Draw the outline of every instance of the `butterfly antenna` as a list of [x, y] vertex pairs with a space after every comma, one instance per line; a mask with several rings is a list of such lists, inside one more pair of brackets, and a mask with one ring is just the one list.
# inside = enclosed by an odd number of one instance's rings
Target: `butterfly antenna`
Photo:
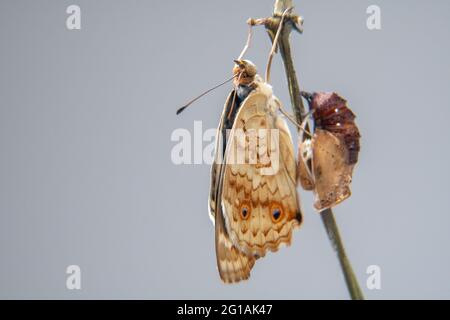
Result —
[[[177, 110], [176, 113], [178, 115], [181, 113], [188, 107], [193, 103], [210, 92], [229, 82], [235, 78], [239, 76], [240, 78], [241, 74], [241, 73], [235, 75], [231, 78], [220, 84], [208, 90], [190, 101], [188, 103]], [[251, 25], [249, 25], [248, 37], [247, 38], [246, 44], [244, 47], [237, 60], [241, 60], [248, 50], [251, 44], [253, 33], [253, 29]], [[234, 101], [235, 99], [236, 92], [233, 98]]]
[[246, 45], [244, 47], [237, 60], [242, 60], [243, 57], [249, 48], [251, 44], [252, 37], [253, 31], [253, 29], [251, 25], [249, 25], [249, 29], [248, 34]]
[[186, 104], [177, 110], [176, 113], [178, 115], [182, 112], [188, 107], [196, 101], [198, 100], [209, 93], [210, 92], [233, 80], [234, 78], [238, 76], [238, 75], [239, 74], [235, 75], [229, 79], [221, 83], [206, 91], [190, 101]]
[[285, 16], [293, 10], [293, 7], [290, 7], [283, 12], [277, 31], [275, 36], [273, 40], [273, 43], [269, 56], [266, 70], [265, 81], [267, 83], [269, 83], [270, 79], [270, 71], [273, 58], [274, 55], [276, 50], [279, 37], [284, 24]]

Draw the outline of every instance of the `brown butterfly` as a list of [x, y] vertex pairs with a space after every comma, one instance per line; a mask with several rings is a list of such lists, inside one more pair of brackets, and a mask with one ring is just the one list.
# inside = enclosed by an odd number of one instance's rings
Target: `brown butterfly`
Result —
[[[357, 162], [360, 149], [360, 134], [355, 122], [355, 115], [348, 107], [345, 99], [334, 93], [317, 93], [311, 94], [303, 92], [302, 95], [309, 101], [310, 111], [314, 124], [314, 132], [311, 139], [303, 139], [303, 135], [300, 135], [298, 168], [300, 183], [305, 190], [314, 190], [315, 198], [314, 207], [320, 211], [335, 206], [351, 196], [350, 187], [354, 166]], [[308, 116], [301, 126], [305, 127]]]
[[[276, 252], [283, 244], [290, 245], [293, 229], [302, 223], [302, 215], [296, 188], [297, 182], [297, 168], [291, 136], [284, 118], [279, 113], [282, 104], [273, 94], [272, 88], [268, 83], [270, 65], [282, 26], [285, 14], [284, 13], [270, 54], [265, 81], [260, 77], [254, 64], [247, 60], [240, 59], [248, 46], [251, 35], [243, 52], [235, 62], [233, 73], [234, 88], [226, 100], [217, 132], [215, 156], [211, 172], [211, 186], [209, 200], [209, 214], [215, 225], [215, 238], [217, 265], [221, 279], [226, 283], [235, 283], [249, 278], [251, 270], [258, 258], [265, 256], [268, 251]], [[185, 106], [176, 113], [184, 110]], [[242, 161], [237, 161], [240, 156]]]
[[[264, 257], [267, 251], [277, 251], [282, 244], [290, 244], [293, 229], [301, 224], [302, 218], [296, 187], [297, 176], [293, 142], [285, 121], [277, 112], [280, 107], [280, 101], [272, 94], [272, 88], [256, 74], [256, 69], [252, 62], [239, 60], [233, 72], [243, 74], [235, 80], [236, 87], [230, 94], [225, 104], [217, 134], [216, 159], [212, 167], [211, 178], [211, 188], [209, 204], [211, 218], [215, 219], [217, 264], [221, 278], [224, 282], [237, 282], [248, 278], [256, 259]], [[278, 163], [235, 163], [232, 150], [242, 148], [234, 135], [237, 130], [251, 132], [258, 129], [277, 130], [279, 134], [279, 146], [271, 146], [266, 149], [278, 148]], [[263, 169], [273, 169], [273, 174], [263, 174]], [[224, 131], [232, 129], [227, 139]]]

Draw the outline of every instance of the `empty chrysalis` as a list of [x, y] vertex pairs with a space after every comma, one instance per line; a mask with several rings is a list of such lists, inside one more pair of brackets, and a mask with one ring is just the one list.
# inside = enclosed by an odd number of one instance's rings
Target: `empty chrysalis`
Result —
[[303, 92], [303, 97], [309, 102], [310, 112], [301, 127], [305, 127], [309, 117], [312, 117], [314, 130], [311, 138], [304, 139], [304, 135], [300, 134], [298, 167], [300, 183], [305, 190], [313, 190], [315, 195], [314, 207], [319, 211], [336, 206], [351, 195], [350, 185], [352, 180], [354, 166], [357, 162], [360, 149], [360, 135], [359, 130], [355, 123], [355, 115], [349, 108], [345, 99], [335, 93], [317, 93], [311, 94]]

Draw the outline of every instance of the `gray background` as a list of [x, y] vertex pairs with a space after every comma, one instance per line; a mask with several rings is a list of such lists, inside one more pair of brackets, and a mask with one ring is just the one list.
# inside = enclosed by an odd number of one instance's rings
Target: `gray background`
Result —
[[[0, 298], [187, 298], [346, 299], [348, 295], [338, 263], [318, 215], [313, 211], [311, 195], [301, 192], [306, 223], [295, 234], [293, 245], [256, 263], [250, 282], [226, 287], [219, 280], [215, 265], [213, 228], [207, 216], [208, 165], [174, 166], [170, 158], [172, 130], [179, 128], [193, 129], [193, 120], [202, 120], [204, 128], [216, 127], [229, 85], [204, 98], [179, 118], [173, 112], [188, 99], [229, 76], [233, 62], [246, 40], [246, 18], [270, 16], [273, 1], [199, 1], [0, 1]], [[302, 86], [308, 90], [335, 90], [348, 99], [363, 135], [360, 161], [354, 176], [353, 197], [335, 210], [347, 249], [367, 298], [450, 298], [450, 232], [450, 174], [448, 85], [450, 78], [450, 1], [427, 1], [297, 0], [296, 11], [305, 17], [305, 34], [292, 36], [294, 56]], [[263, 70], [270, 44], [263, 29], [257, 29], [249, 57]], [[289, 107], [286, 82], [279, 56], [275, 58], [271, 79], [277, 95]], [[75, 3], [82, 7], [82, 31], [67, 31], [65, 7]], [[65, 268], [72, 263], [82, 268], [82, 291], [67, 291]], [[369, 31], [366, 27], [366, 7], [377, 3], [382, 9], [382, 31]], [[373, 264], [382, 267], [382, 291], [370, 291], [365, 287], [367, 266]]]

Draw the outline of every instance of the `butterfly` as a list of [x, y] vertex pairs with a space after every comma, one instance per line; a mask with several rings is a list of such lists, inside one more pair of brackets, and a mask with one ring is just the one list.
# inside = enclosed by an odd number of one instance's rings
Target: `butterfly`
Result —
[[[311, 138], [305, 139], [300, 134], [298, 169], [300, 183], [305, 190], [313, 190], [315, 195], [314, 206], [319, 211], [336, 206], [351, 195], [350, 185], [352, 181], [353, 169], [358, 160], [360, 149], [360, 132], [355, 123], [355, 116], [348, 106], [346, 100], [334, 92], [328, 93], [321, 92], [313, 94], [302, 92], [302, 96], [308, 101], [310, 108], [309, 116], [313, 117], [314, 131]], [[301, 127], [305, 127], [308, 118], [307, 116]]]
[[211, 182], [209, 198], [209, 213], [215, 227], [215, 244], [217, 265], [220, 277], [224, 283], [234, 283], [248, 279], [256, 260], [265, 256], [267, 252], [276, 252], [280, 247], [291, 243], [293, 230], [302, 224], [302, 215], [297, 189], [297, 167], [292, 139], [285, 120], [278, 111], [282, 111], [281, 102], [273, 94], [272, 87], [269, 83], [270, 67], [285, 16], [291, 9], [287, 9], [281, 18], [280, 25], [274, 39], [267, 66], [265, 79], [258, 75], [256, 67], [251, 61], [242, 59], [251, 39], [251, 30], [244, 50], [235, 62], [232, 78], [207, 91], [178, 110], [177, 115], [203, 95], [232, 80], [234, 86], [225, 103], [216, 136], [215, 155], [211, 170]]
[[[235, 78], [235, 88], [228, 96], [217, 132], [216, 155], [211, 172], [211, 185], [209, 201], [209, 211], [212, 219], [215, 223], [215, 236], [217, 265], [221, 279], [228, 284], [249, 278], [251, 269], [258, 258], [264, 257], [268, 251], [276, 252], [282, 244], [290, 244], [293, 230], [302, 223], [302, 215], [296, 190], [297, 180], [297, 168], [292, 139], [285, 120], [278, 112], [281, 102], [273, 95], [272, 87], [257, 76], [254, 64], [247, 60], [237, 61], [234, 73], [242, 75]], [[273, 152], [278, 147], [278, 158], [275, 162], [271, 160], [265, 164], [260, 161], [253, 163], [235, 163], [233, 149], [242, 150], [243, 147], [235, 136], [235, 132], [239, 130], [250, 132], [261, 129], [272, 130], [279, 133], [279, 145], [262, 148]], [[272, 174], [264, 174], [265, 169], [272, 169]], [[230, 129], [228, 137], [224, 133]]]

